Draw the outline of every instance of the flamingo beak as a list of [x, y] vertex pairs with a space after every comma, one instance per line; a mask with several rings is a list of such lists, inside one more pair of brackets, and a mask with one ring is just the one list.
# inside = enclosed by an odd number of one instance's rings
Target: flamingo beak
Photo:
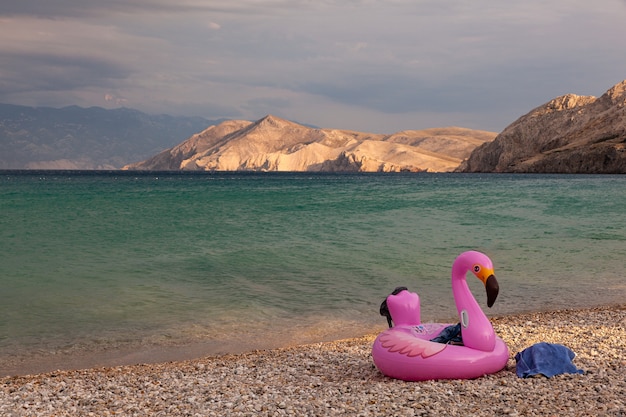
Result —
[[499, 291], [499, 285], [494, 275], [490, 274], [485, 281], [485, 286], [487, 294], [487, 303], [488, 307], [492, 307], [498, 295]]

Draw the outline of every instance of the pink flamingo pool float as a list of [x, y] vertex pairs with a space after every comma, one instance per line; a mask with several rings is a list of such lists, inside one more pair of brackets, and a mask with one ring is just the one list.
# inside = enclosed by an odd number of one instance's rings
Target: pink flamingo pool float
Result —
[[386, 302], [393, 326], [379, 334], [374, 343], [372, 350], [373, 360], [377, 368], [386, 376], [407, 381], [416, 381], [436, 379], [470, 379], [497, 372], [504, 368], [509, 358], [509, 351], [503, 340], [496, 336], [492, 325], [477, 303], [467, 284], [466, 277], [467, 272], [472, 272], [485, 286], [487, 294], [487, 304], [490, 308], [497, 298], [499, 287], [495, 277], [491, 260], [481, 252], [469, 251], [460, 254], [455, 260], [452, 267], [452, 290], [460, 321], [463, 345], [445, 344], [431, 341], [451, 324], [433, 323], [421, 324], [420, 307], [419, 295], [404, 289], [387, 297]]

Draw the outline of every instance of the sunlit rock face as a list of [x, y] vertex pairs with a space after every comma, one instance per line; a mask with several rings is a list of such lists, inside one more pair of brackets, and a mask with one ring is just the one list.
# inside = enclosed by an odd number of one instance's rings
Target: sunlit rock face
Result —
[[194, 135], [180, 144], [144, 161], [128, 165], [123, 169], [136, 170], [244, 171], [374, 172], [452, 172], [476, 147], [494, 139], [497, 133], [454, 127], [400, 132], [389, 135], [342, 130], [312, 128], [269, 115], [255, 122], [243, 121], [227, 121]]
[[492, 141], [475, 149], [467, 160], [460, 165], [457, 172], [517, 172], [540, 173], [626, 173], [626, 80], [608, 90], [605, 94], [598, 98], [591, 96], [564, 95], [534, 109], [511, 124]]

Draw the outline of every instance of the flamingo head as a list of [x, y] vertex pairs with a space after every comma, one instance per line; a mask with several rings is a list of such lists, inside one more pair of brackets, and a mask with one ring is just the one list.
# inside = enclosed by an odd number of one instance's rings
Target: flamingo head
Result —
[[418, 294], [413, 292], [409, 292], [406, 287], [397, 287], [383, 302], [380, 307], [380, 314], [387, 317], [388, 324], [390, 328], [394, 325], [416, 325], [420, 324], [420, 300]]
[[488, 307], [492, 307], [499, 293], [499, 285], [494, 274], [494, 269], [491, 260], [484, 254], [476, 252], [476, 255], [470, 267], [470, 271], [484, 284], [487, 295], [487, 303]]
[[458, 256], [453, 265], [453, 277], [464, 278], [467, 271], [471, 271], [485, 286], [487, 294], [487, 303], [488, 307], [492, 307], [498, 295], [499, 290], [499, 286], [494, 274], [494, 270], [492, 262], [488, 256], [480, 252], [474, 251], [467, 251]]

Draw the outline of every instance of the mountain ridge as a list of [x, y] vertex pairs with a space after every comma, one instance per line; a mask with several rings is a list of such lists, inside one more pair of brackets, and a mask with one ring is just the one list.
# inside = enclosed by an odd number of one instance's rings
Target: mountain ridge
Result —
[[600, 97], [567, 94], [553, 99], [522, 116], [507, 127], [491, 142], [477, 147], [465, 161], [457, 168], [457, 172], [570, 173], [626, 173], [626, 79], [610, 88]]
[[[170, 170], [175, 169], [195, 171], [348, 171], [352, 172], [451, 171], [479, 144], [492, 139], [497, 135], [493, 132], [479, 131], [455, 127], [397, 132], [390, 135], [335, 129], [325, 129], [306, 126], [268, 114], [255, 122], [239, 121], [229, 121], [227, 125], [218, 125], [192, 136], [181, 143], [146, 160], [127, 165], [122, 169], [131, 170]], [[453, 155], [448, 154], [444, 142], [434, 145], [438, 139], [447, 141], [447, 147], [453, 149]], [[219, 129], [227, 131], [221, 138], [213, 134]]]
[[446, 127], [401, 131], [390, 134], [378, 134], [348, 130], [321, 128], [289, 121], [270, 114], [256, 121], [236, 120], [214, 120], [164, 115], [149, 115], [133, 109], [68, 106], [61, 108], [20, 106], [0, 103], [0, 169], [125, 169], [259, 171], [441, 172], [620, 173], [626, 173], [626, 80], [616, 84], [599, 97], [567, 94], [554, 98], [521, 116], [499, 133], [455, 127]]
[[205, 118], [163, 115], [149, 115], [138, 110], [126, 108], [106, 109], [99, 107], [91, 107], [67, 106], [62, 108], [44, 107], [32, 107], [0, 103], [0, 169], [118, 169], [128, 163], [148, 157], [179, 142], [181, 137], [186, 137], [222, 120], [209, 120]]

